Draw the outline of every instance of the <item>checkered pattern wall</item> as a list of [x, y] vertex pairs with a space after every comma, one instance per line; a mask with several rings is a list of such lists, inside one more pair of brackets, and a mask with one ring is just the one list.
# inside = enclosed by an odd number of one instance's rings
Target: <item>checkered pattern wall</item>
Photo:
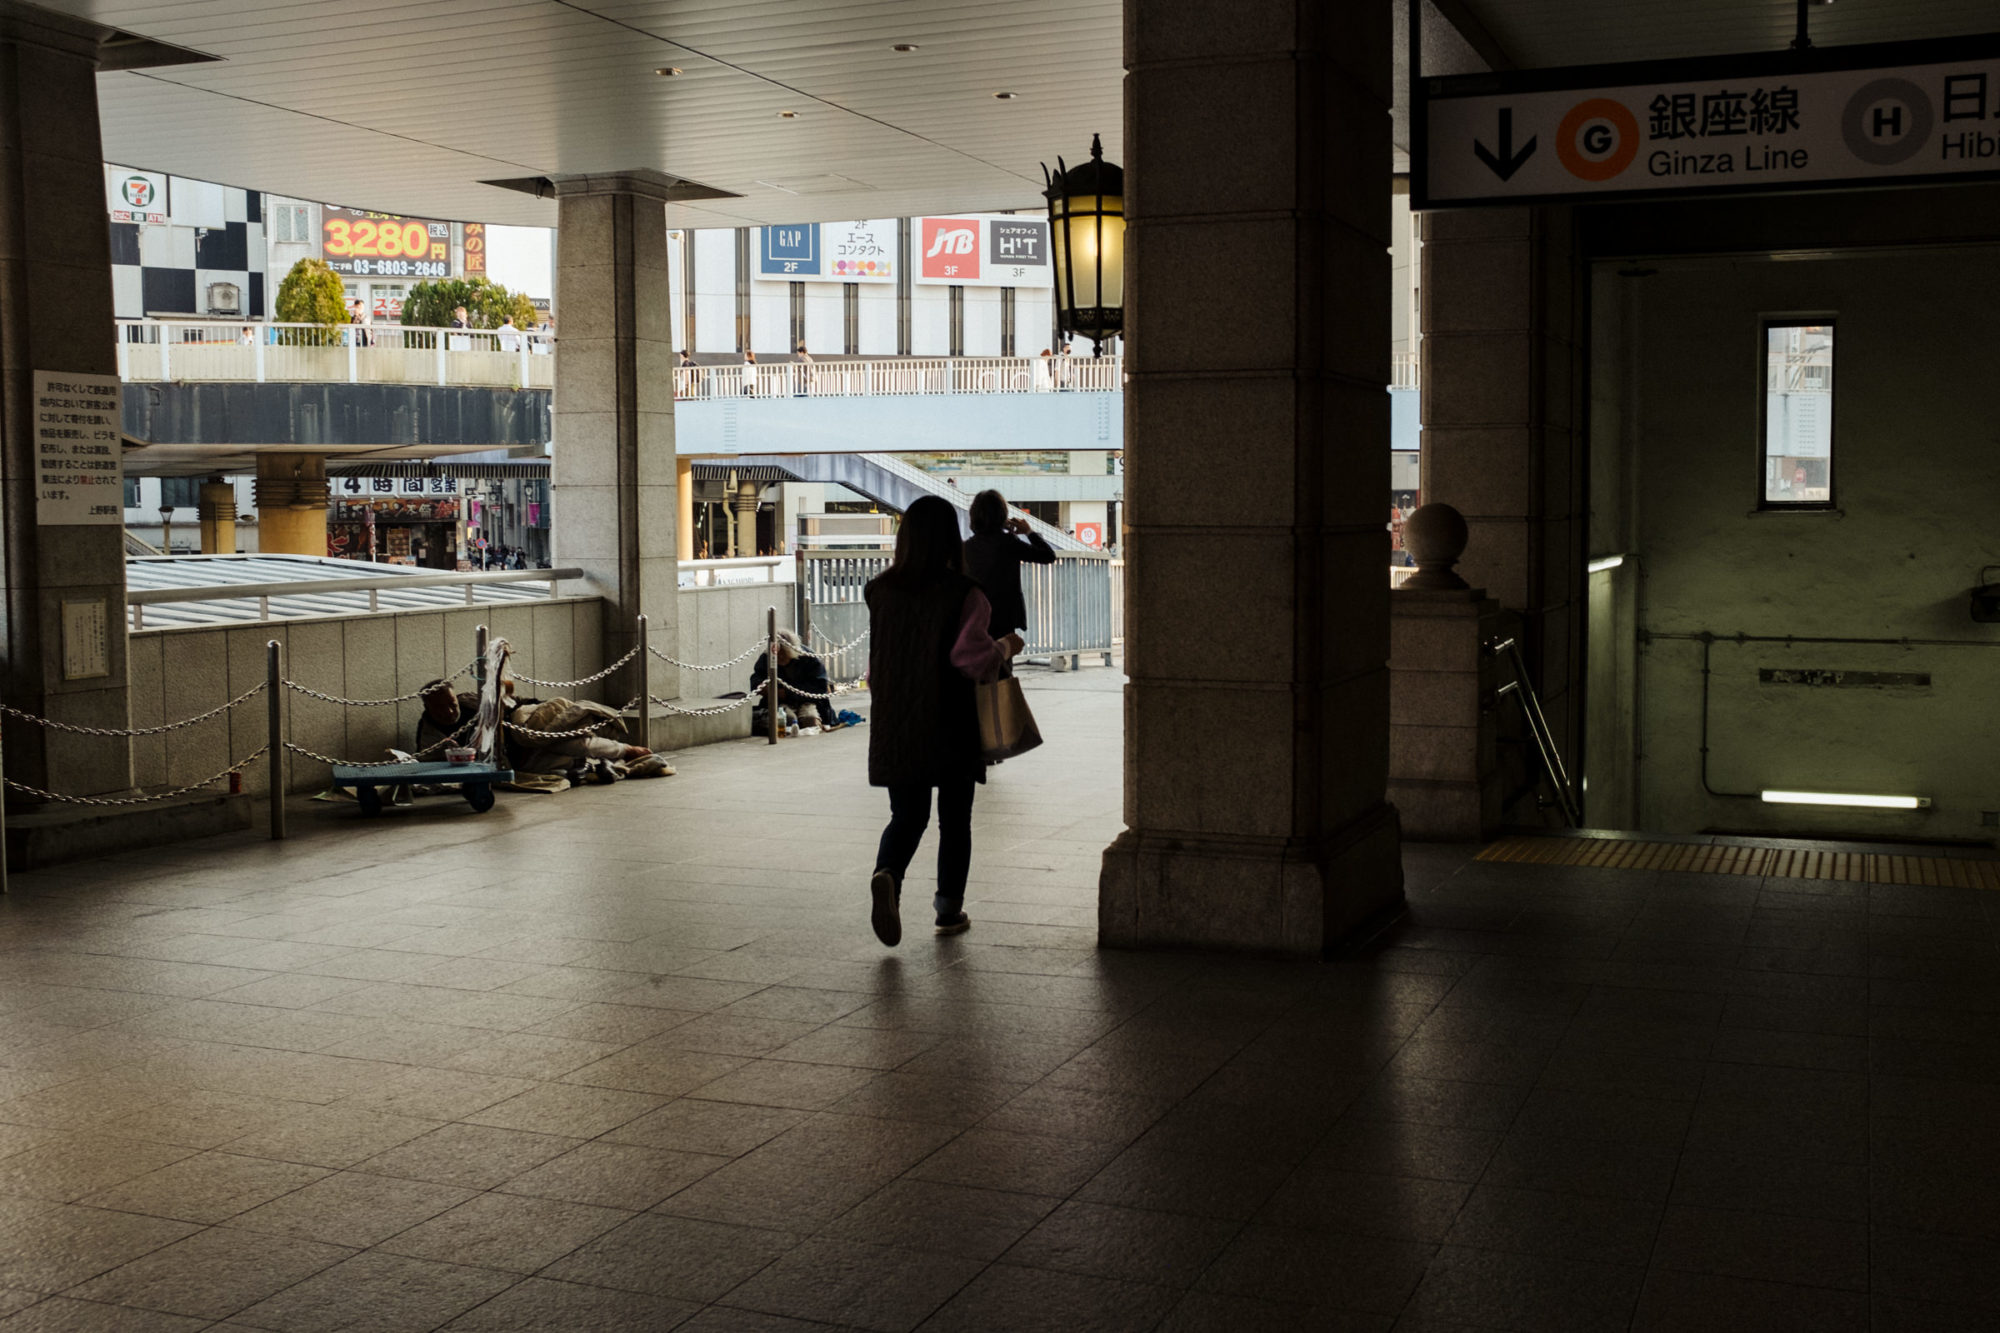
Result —
[[111, 222], [110, 229], [115, 314], [120, 318], [210, 314], [208, 294], [211, 283], [235, 283], [242, 295], [241, 315], [247, 319], [265, 317], [265, 241], [259, 191], [223, 187], [225, 226], [215, 228]]

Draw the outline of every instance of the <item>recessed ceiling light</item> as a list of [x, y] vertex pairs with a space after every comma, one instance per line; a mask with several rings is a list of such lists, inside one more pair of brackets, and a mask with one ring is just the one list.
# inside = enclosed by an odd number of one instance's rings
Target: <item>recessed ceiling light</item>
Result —
[[790, 119], [795, 119], [799, 117], [799, 113], [791, 110], [785, 110], [777, 113], [779, 118]]
[[1020, 95], [1011, 91], [999, 91], [992, 95], [998, 100], [1016, 100]]
[[896, 52], [905, 53], [914, 52], [918, 50], [919, 46], [913, 43], [897, 43], [892, 45], [891, 50]]
[[655, 74], [659, 76], [666, 77], [678, 76], [684, 72], [680, 67], [659, 67], [654, 70]]

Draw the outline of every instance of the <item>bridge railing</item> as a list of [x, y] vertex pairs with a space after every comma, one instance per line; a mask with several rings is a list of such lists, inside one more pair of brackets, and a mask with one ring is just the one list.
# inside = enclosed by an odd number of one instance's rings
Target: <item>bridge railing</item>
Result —
[[259, 322], [142, 319], [117, 321], [117, 349], [120, 378], [129, 382], [267, 382], [380, 383], [529, 388], [554, 387], [554, 335], [540, 332], [422, 328], [388, 324], [326, 326]]
[[965, 394], [1020, 394], [1066, 392], [1117, 392], [1123, 387], [1122, 357], [1052, 357], [955, 357], [803, 362], [789, 361], [764, 364], [683, 367], [676, 371], [676, 397], [684, 400], [803, 397], [811, 398]]
[[[1073, 669], [1082, 653], [1101, 653], [1109, 665], [1115, 634], [1114, 562], [1108, 553], [1099, 551], [1059, 551], [1054, 565], [1021, 565], [1022, 589], [1028, 624], [1024, 636], [1027, 655], [1067, 660]], [[815, 636], [815, 645], [851, 645], [844, 649], [827, 648], [830, 668], [838, 679], [856, 679], [866, 667], [866, 648], [854, 646], [868, 628], [868, 610], [862, 596], [867, 582], [890, 567], [892, 551], [809, 550], [799, 554], [799, 591]], [[1122, 588], [1123, 561], [1117, 570]]]

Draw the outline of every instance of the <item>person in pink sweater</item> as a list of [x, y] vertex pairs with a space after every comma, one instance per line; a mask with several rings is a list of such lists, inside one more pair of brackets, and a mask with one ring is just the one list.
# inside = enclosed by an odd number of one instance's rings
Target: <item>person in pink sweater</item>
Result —
[[864, 592], [870, 611], [870, 784], [888, 788], [892, 817], [881, 839], [871, 885], [871, 924], [882, 943], [894, 947], [901, 939], [900, 894], [905, 874], [928, 825], [935, 790], [940, 832], [935, 910], [937, 934], [958, 934], [970, 927], [963, 903], [971, 856], [971, 814], [976, 784], [985, 781], [974, 685], [998, 679], [1005, 664], [1024, 647], [1017, 633], [996, 640], [989, 631], [992, 609], [984, 593], [965, 575], [957, 511], [940, 497], [922, 497], [908, 508], [899, 527], [894, 561]]

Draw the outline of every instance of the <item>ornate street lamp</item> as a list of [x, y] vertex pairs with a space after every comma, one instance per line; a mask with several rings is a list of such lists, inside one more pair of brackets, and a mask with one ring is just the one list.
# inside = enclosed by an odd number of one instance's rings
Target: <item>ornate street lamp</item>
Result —
[[1103, 159], [1101, 141], [1093, 134], [1090, 161], [1069, 169], [1060, 157], [1053, 175], [1044, 164], [1051, 231], [1058, 324], [1064, 332], [1090, 338], [1098, 355], [1104, 340], [1122, 334], [1124, 311], [1123, 237], [1125, 225], [1122, 168]]

